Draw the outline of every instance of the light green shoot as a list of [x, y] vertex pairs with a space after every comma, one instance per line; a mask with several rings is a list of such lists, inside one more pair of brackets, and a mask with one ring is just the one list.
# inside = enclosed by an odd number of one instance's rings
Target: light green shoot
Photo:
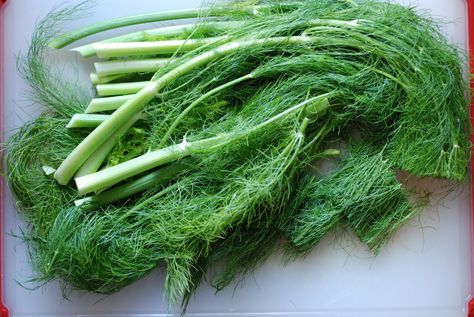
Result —
[[74, 114], [69, 122], [66, 126], [66, 128], [94, 128], [101, 124], [103, 121], [109, 117], [109, 115], [97, 114]]
[[181, 53], [187, 52], [203, 46], [221, 41], [227, 37], [212, 37], [214, 38], [178, 40], [172, 40], [148, 42], [137, 42], [115, 43], [97, 43], [92, 45], [98, 57], [103, 58], [108, 58], [129, 56], [158, 55], [171, 55], [178, 51]]
[[107, 76], [119, 74], [124, 74], [146, 72], [155, 72], [164, 66], [168, 64], [171, 60], [166, 58], [158, 58], [154, 59], [127, 60], [114, 60], [94, 63], [95, 68], [96, 72], [99, 76]]
[[90, 75], [90, 79], [91, 83], [96, 85], [99, 84], [103, 84], [108, 83], [115, 80], [123, 77], [128, 74], [120, 74], [112, 75], [100, 76], [96, 73], [91, 73]]
[[132, 98], [135, 95], [131, 94], [130, 95], [112, 96], [113, 97], [96, 98], [92, 99], [85, 111], [85, 113], [93, 113], [109, 111], [115, 110]]
[[172, 134], [178, 125], [187, 114], [199, 104], [211, 96], [225, 89], [242, 82], [253, 78], [253, 74], [249, 74], [245, 75], [234, 80], [226, 83], [220, 86], [215, 88], [204, 94], [193, 102], [185, 109], [184, 109], [171, 125], [167, 132], [160, 143], [159, 147], [163, 146]]
[[[163, 27], [142, 31], [132, 33], [115, 37], [97, 42], [98, 43], [108, 43], [131, 42], [139, 42], [161, 37], [166, 38], [185, 36], [197, 27], [199, 26], [199, 23], [193, 23], [191, 24], [176, 25]], [[221, 22], [210, 22], [206, 23], [206, 27], [222, 31], [229, 30], [240, 27], [243, 23], [236, 21], [223, 21]], [[93, 43], [71, 49], [79, 53], [84, 57], [90, 57], [96, 55], [96, 52], [93, 46], [96, 43]]]
[[64, 185], [68, 183], [80, 167], [89, 157], [96, 150], [117, 130], [122, 126], [134, 115], [139, 112], [157, 95], [159, 91], [178, 78], [198, 67], [218, 58], [226, 55], [241, 49], [248, 48], [253, 46], [295, 44], [300, 43], [310, 43], [313, 38], [305, 36], [294, 36], [292, 37], [280, 37], [240, 41], [236, 41], [224, 44], [194, 57], [160, 77], [155, 79], [142, 89], [112, 114], [108, 120], [106, 120], [86, 137], [68, 156], [58, 168], [55, 174], [55, 178], [59, 184]]
[[100, 167], [109, 153], [115, 146], [125, 134], [141, 117], [141, 113], [134, 116], [123, 126], [118, 130], [99, 148], [88, 158], [78, 171], [74, 177], [79, 177], [91, 174], [97, 171]]
[[140, 82], [116, 83], [100, 84], [96, 85], [96, 89], [99, 96], [110, 96], [125, 95], [134, 94], [140, 91], [149, 85], [151, 83], [148, 81], [142, 81]]
[[183, 161], [174, 163], [161, 168], [158, 170], [121, 185], [108, 189], [98, 194], [74, 201], [76, 206], [83, 206], [89, 204], [93, 207], [107, 205], [111, 203], [125, 199], [135, 194], [143, 191], [153, 186], [157, 186], [173, 179], [185, 170], [190, 166], [190, 161]]
[[53, 48], [61, 48], [78, 40], [94, 34], [109, 30], [132, 25], [154, 22], [174, 20], [180, 19], [197, 18], [202, 13], [201, 9], [186, 9], [184, 10], [178, 10], [172, 11], [143, 14], [112, 19], [106, 21], [100, 22], [84, 27], [66, 33], [53, 39], [49, 44]]
[[332, 94], [325, 94], [319, 96], [313, 97], [292, 107], [269, 119], [264, 122], [245, 131], [231, 133], [227, 133], [201, 140], [189, 142], [185, 139], [179, 144], [174, 145], [158, 150], [147, 153], [141, 156], [92, 174], [76, 178], [75, 180], [79, 195], [83, 195], [112, 186], [128, 178], [139, 174], [146, 171], [191, 155], [193, 152], [212, 151], [216, 150], [230, 143], [239, 141], [285, 118], [289, 115], [293, 115], [297, 111], [305, 108], [310, 110], [306, 112], [312, 116], [317, 115], [315, 108], [322, 112], [326, 110], [329, 106], [328, 97]]

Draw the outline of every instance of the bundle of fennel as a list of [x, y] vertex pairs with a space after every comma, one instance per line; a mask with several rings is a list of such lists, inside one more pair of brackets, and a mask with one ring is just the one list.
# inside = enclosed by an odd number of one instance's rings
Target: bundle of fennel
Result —
[[[187, 299], [214, 263], [223, 264], [210, 281], [219, 290], [261, 264], [278, 245], [292, 255], [304, 255], [328, 232], [341, 225], [351, 229], [376, 254], [395, 230], [420, 211], [424, 201], [412, 202], [394, 174], [398, 168], [420, 177], [431, 176], [461, 181], [465, 179], [469, 153], [466, 89], [459, 50], [447, 43], [434, 21], [410, 8], [394, 4], [362, 0], [306, 0], [302, 1], [256, 0], [217, 3], [200, 9], [146, 14], [109, 20], [59, 35], [62, 23], [84, 9], [85, 4], [53, 11], [37, 25], [28, 53], [19, 59], [19, 70], [31, 89], [31, 97], [45, 107], [44, 113], [18, 130], [6, 143], [7, 178], [16, 198], [17, 210], [30, 226], [22, 233], [30, 248], [38, 283], [59, 279], [66, 287], [111, 294], [160, 266], [166, 265], [165, 292], [171, 304]], [[87, 90], [68, 80], [52, 66], [55, 57], [50, 47], [59, 49], [89, 35], [128, 25], [195, 17], [194, 23], [158, 28], [127, 34], [72, 49], [84, 57], [99, 56], [91, 81], [98, 95], [90, 101]], [[309, 167], [316, 161], [329, 158], [337, 161], [336, 167], [325, 176], [312, 176]], [[344, 152], [333, 144], [344, 143]]]

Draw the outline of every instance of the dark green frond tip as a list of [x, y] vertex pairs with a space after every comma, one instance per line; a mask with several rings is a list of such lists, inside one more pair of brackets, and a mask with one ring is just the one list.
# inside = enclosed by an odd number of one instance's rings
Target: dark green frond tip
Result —
[[[82, 112], [88, 102], [91, 95], [85, 87], [80, 84], [78, 78], [69, 79], [64, 76], [65, 69], [57, 67], [53, 55], [48, 47], [48, 43], [63, 26], [67, 22], [76, 18], [82, 15], [87, 6], [85, 2], [75, 6], [63, 8], [58, 8], [52, 11], [37, 24], [31, 39], [30, 45], [26, 54], [19, 54], [17, 61], [17, 69], [23, 79], [29, 86], [29, 95], [33, 101], [38, 103], [47, 110], [66, 117], [70, 117], [75, 113]], [[77, 76], [76, 72], [73, 76]]]
[[334, 206], [328, 199], [331, 194], [331, 188], [327, 187], [324, 183], [329, 181], [329, 179], [318, 181], [314, 176], [306, 175], [299, 185], [292, 204], [295, 214], [292, 218], [289, 218], [289, 222], [283, 225], [281, 229], [298, 253], [304, 253], [308, 252], [330, 231], [339, 225], [343, 216], [342, 211], [338, 206]]
[[279, 240], [279, 232], [277, 228], [258, 224], [250, 227], [242, 226], [237, 228], [223, 241], [215, 246], [208, 259], [209, 265], [213, 263], [218, 263], [222, 265], [220, 270], [214, 273], [211, 280], [211, 284], [218, 292], [233, 282], [238, 283], [242, 281], [247, 273], [251, 272], [266, 260], [275, 250]]
[[415, 67], [411, 70], [407, 70], [403, 77], [410, 78], [411, 83], [406, 90], [407, 102], [400, 107], [401, 114], [388, 147], [388, 155], [395, 166], [418, 176], [431, 176], [459, 180], [464, 180], [467, 174], [467, 168], [471, 151], [471, 145], [468, 137], [470, 128], [468, 113], [468, 103], [466, 96], [468, 85], [464, 78], [462, 54], [458, 48], [448, 43], [432, 19], [420, 17], [418, 25], [426, 30], [427, 34], [418, 38], [416, 47], [419, 52], [411, 60]]
[[[462, 181], [465, 180], [467, 173], [467, 168], [470, 157], [471, 147], [466, 131], [467, 122], [462, 125], [462, 129], [459, 128], [459, 121], [455, 127], [451, 121], [444, 124], [439, 124], [437, 120], [430, 115], [425, 119], [420, 114], [418, 122], [402, 123], [389, 144], [389, 149], [388, 154], [394, 165], [399, 168], [407, 171], [416, 176], [429, 176], [438, 177]], [[414, 120], [414, 118], [405, 120]]]
[[400, 226], [419, 212], [419, 208], [415, 208], [408, 202], [405, 190], [397, 180], [390, 161], [384, 157], [384, 151], [365, 146], [352, 147], [350, 156], [341, 162], [338, 169], [330, 175], [319, 180], [314, 177], [306, 176], [299, 187], [292, 206], [295, 210], [295, 216], [284, 226], [283, 231], [297, 250], [304, 253], [310, 250], [328, 232], [343, 222], [347, 222], [357, 235], [372, 251], [377, 252]]
[[398, 228], [420, 212], [422, 206], [426, 204], [426, 200], [418, 199], [416, 206], [408, 201], [407, 192], [397, 180], [391, 161], [385, 157], [385, 150], [359, 148], [351, 156], [343, 168], [346, 172], [346, 177], [357, 177], [358, 188], [351, 191], [344, 191], [343, 196], [345, 203], [344, 220], [364, 244], [372, 251], [377, 254]]

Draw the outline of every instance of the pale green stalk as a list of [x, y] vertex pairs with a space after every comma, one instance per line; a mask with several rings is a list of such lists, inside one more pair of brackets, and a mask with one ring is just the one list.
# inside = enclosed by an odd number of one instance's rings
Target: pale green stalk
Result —
[[157, 55], [166, 55], [173, 54], [178, 50], [182, 53], [191, 51], [202, 46], [220, 41], [227, 37], [213, 37], [213, 38], [179, 40], [171, 40], [147, 42], [136, 42], [114, 43], [97, 43], [92, 45], [98, 57], [103, 58], [108, 58], [128, 56]]
[[[159, 37], [174, 37], [188, 34], [194, 29], [200, 25], [200, 23], [191, 23], [193, 24], [188, 24], [162, 27], [143, 31], [140, 31], [124, 35], [111, 38], [97, 42], [98, 43], [108, 43], [131, 42], [149, 41], [151, 39]], [[214, 28], [222, 31], [229, 30], [240, 27], [243, 23], [236, 21], [224, 21], [220, 22], [209, 22], [205, 24], [208, 27]], [[93, 43], [71, 49], [77, 52], [84, 57], [90, 57], [96, 55], [93, 45], [97, 43]]]
[[96, 98], [92, 99], [85, 111], [85, 113], [94, 113], [115, 110], [132, 98], [133, 98], [134, 94], [129, 95], [113, 96], [112, 97]]
[[370, 22], [371, 21], [364, 20], [360, 20], [356, 19], [352, 20], [347, 20], [327, 19], [312, 19], [308, 24], [308, 25], [313, 26], [323, 25], [324, 26], [329, 26], [342, 27], [353, 28], [358, 26], [362, 23]]
[[147, 153], [143, 155], [98, 172], [88, 175], [76, 178], [75, 180], [79, 195], [83, 195], [112, 186], [128, 178], [149, 170], [185, 157], [195, 152], [216, 150], [228, 144], [245, 138], [271, 125], [292, 113], [303, 108], [310, 109], [306, 113], [313, 115], [317, 115], [316, 108], [320, 111], [324, 111], [329, 107], [328, 98], [331, 94], [329, 93], [311, 98], [292, 107], [269, 119], [262, 123], [242, 132], [227, 133], [201, 140], [189, 142], [184, 139], [182, 143]]
[[[98, 126], [103, 122], [111, 116], [107, 114], [95, 114], [81, 113], [79, 114], [74, 114], [69, 122], [66, 126], [66, 128], [94, 128]], [[142, 119], [146, 116], [140, 113], [136, 115], [136, 119]]]
[[240, 77], [232, 81], [226, 83], [209, 91], [201, 96], [193, 102], [186, 108], [179, 115], [172, 124], [163, 138], [158, 147], [160, 147], [164, 145], [174, 131], [177, 126], [186, 115], [195, 107], [203, 101], [209, 97], [225, 89], [242, 82], [249, 79], [253, 79], [253, 75], [251, 73]]
[[64, 185], [68, 183], [79, 168], [89, 157], [98, 148], [118, 129], [126, 123], [130, 117], [143, 110], [144, 107], [157, 95], [159, 91], [178, 78], [203, 65], [211, 61], [236, 51], [242, 49], [254, 46], [269, 45], [280, 45], [292, 43], [308, 43], [312, 41], [312, 38], [304, 36], [296, 36], [292, 37], [279, 37], [264, 39], [260, 39], [241, 41], [236, 41], [224, 44], [201, 54], [176, 67], [158, 78], [154, 78], [148, 85], [141, 90], [113, 113], [108, 120], [104, 121], [101, 125], [94, 130], [71, 152], [58, 168], [55, 174], [55, 178], [59, 183]]
[[141, 117], [141, 113], [134, 116], [123, 126], [112, 135], [109, 139], [88, 158], [78, 171], [74, 177], [79, 177], [91, 174], [97, 171], [100, 167], [104, 161], [107, 156], [110, 152], [125, 134]]
[[101, 84], [96, 85], [96, 89], [99, 96], [110, 96], [125, 95], [134, 94], [145, 88], [151, 81], [142, 81], [140, 82], [119, 83]]
[[52, 176], [55, 172], [56, 170], [53, 168], [47, 165], [43, 165], [42, 167], [43, 171], [44, 172], [46, 176]]
[[187, 156], [191, 153], [186, 145], [184, 143], [175, 145], [156, 151], [147, 153], [141, 156], [114, 166], [92, 174], [75, 178], [75, 180], [78, 190], [79, 195], [84, 195], [88, 193], [101, 190], [101, 189], [115, 185], [123, 180], [151, 169], [177, 160]]
[[[126, 26], [153, 22], [174, 20], [178, 19], [197, 18], [203, 13], [201, 9], [187, 9], [183, 10], [178, 10], [163, 12], [150, 13], [111, 19], [102, 22], [98, 22], [91, 25], [74, 30], [66, 33], [53, 39], [49, 44], [50, 47], [55, 48], [61, 48], [78, 40], [97, 33]], [[222, 11], [217, 8], [214, 8], [211, 13], [217, 14]]]
[[[127, 26], [146, 23], [184, 19], [198, 18], [204, 16], [208, 18], [216, 17], [221, 15], [225, 15], [234, 9], [230, 7], [223, 7], [215, 6], [204, 11], [198, 8], [192, 9], [188, 9], [142, 14], [106, 20], [65, 33], [53, 39], [49, 44], [50, 47], [55, 48], [61, 48], [88, 36], [109, 30]], [[257, 15], [263, 10], [272, 8], [274, 5], [251, 5], [241, 8], [243, 13]], [[299, 5], [298, 2], [288, 4], [282, 4], [276, 6], [282, 8], [296, 9]]]
[[56, 170], [55, 177], [59, 184], [66, 185], [77, 171], [90, 156], [108, 139], [133, 116], [142, 110], [144, 106], [156, 96], [156, 83], [153, 82], [136, 94], [121, 107], [116, 110], [110, 117], [90, 133], [68, 156]]
[[99, 76], [99, 75], [95, 73], [91, 73], [90, 76], [90, 80], [92, 84], [103, 84], [108, 83], [111, 81], [124, 77], [126, 74], [109, 75], [105, 76]]
[[74, 114], [69, 122], [66, 126], [66, 128], [94, 128], [101, 124], [103, 121], [109, 117], [109, 115], [99, 114]]
[[118, 201], [122, 200], [142, 191], [149, 189], [151, 187], [163, 184], [173, 179], [189, 167], [191, 165], [184, 162], [177, 162], [164, 167], [163, 167], [158, 170], [124, 184], [106, 190], [96, 195], [74, 201], [76, 206], [81, 206], [85, 204], [90, 204], [93, 206], [103, 206]]
[[164, 66], [168, 64], [171, 60], [167, 58], [157, 58], [153, 59], [129, 60], [117, 60], [98, 62], [94, 63], [97, 75], [102, 76], [120, 74], [124, 74], [144, 72], [155, 72], [160, 69]]

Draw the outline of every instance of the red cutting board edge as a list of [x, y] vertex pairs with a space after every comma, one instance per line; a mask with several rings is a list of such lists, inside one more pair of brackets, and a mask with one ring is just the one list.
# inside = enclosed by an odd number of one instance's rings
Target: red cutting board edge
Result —
[[[471, 235], [471, 286], [472, 290], [471, 293], [471, 297], [468, 302], [468, 317], [474, 317], [474, 299], [473, 295], [474, 287], [474, 218], [474, 185], [473, 187], [472, 182], [474, 179], [474, 161], [471, 157]], [[469, 57], [469, 63], [470, 71], [471, 75], [474, 75], [474, 60], [473, 56], [474, 48], [474, 0], [467, 0], [468, 33]], [[471, 96], [470, 115], [471, 127], [474, 127], [474, 99], [472, 95]], [[470, 82], [471, 94], [474, 90], [474, 78], [470, 78]], [[471, 140], [474, 144], [474, 134], [471, 130]]]
[[[0, 317], [8, 317], [9, 313], [7, 307], [3, 303], [3, 247], [4, 225], [4, 218], [3, 220], [4, 212], [4, 179], [5, 178], [1, 177], [0, 182]], [[4, 21], [3, 16], [3, 7], [5, 4], [6, 0], [0, 0], [0, 76], [3, 76], [4, 72], [3, 63], [4, 59], [3, 54], [4, 50], [3, 49], [3, 29], [4, 31], [3, 25]], [[4, 107], [3, 104], [4, 100], [3, 96], [3, 77], [0, 81], [2, 84], [0, 84], [0, 142], [3, 143], [3, 135], [4, 127], [3, 123], [4, 119], [3, 112]]]
[[[1, 176], [0, 183], [0, 317], [8, 317], [9, 313], [8, 309], [3, 302], [3, 246], [4, 224], [3, 218], [4, 214], [4, 178]], [[470, 73], [474, 76], [474, 59], [471, 55], [474, 50], [474, 0], [466, 0], [467, 4], [468, 26], [469, 59]], [[3, 75], [3, 20], [3, 7], [7, 0], [0, 0], [0, 75]], [[474, 187], [471, 183], [471, 201], [472, 227], [471, 233], [472, 237], [471, 242], [471, 249], [474, 251]], [[0, 131], [3, 131], [4, 121], [3, 110], [4, 108], [3, 101], [3, 84], [0, 84]], [[471, 297], [467, 303], [467, 317], [474, 317], [474, 298], [471, 291]], [[471, 253], [471, 283], [474, 292], [474, 252]], [[474, 126], [474, 98], [471, 97], [470, 118], [471, 126]], [[474, 178], [474, 160], [471, 160], [471, 182]], [[474, 92], [474, 78], [470, 80], [470, 87]], [[471, 139], [474, 144], [474, 133], [471, 131]], [[0, 142], [3, 143], [3, 134], [0, 133]], [[1, 81], [3, 83], [3, 77]]]

